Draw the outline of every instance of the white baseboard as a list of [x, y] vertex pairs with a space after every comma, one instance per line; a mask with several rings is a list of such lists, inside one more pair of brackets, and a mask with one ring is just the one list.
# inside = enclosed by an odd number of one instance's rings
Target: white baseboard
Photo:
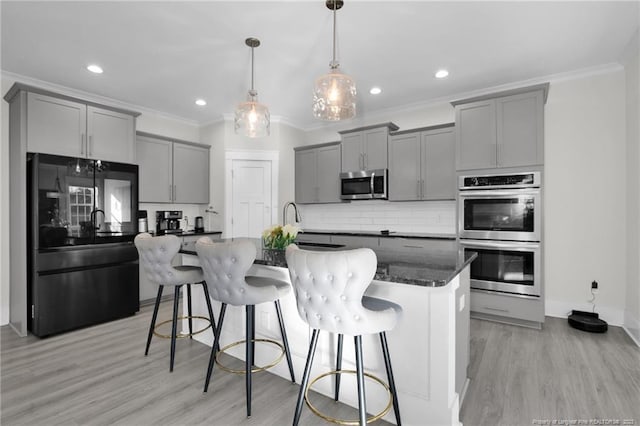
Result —
[[[560, 302], [562, 301], [545, 300], [545, 315], [548, 316], [562, 318], [567, 318], [572, 310], [579, 310], [591, 312], [593, 308], [591, 304], [586, 302], [580, 303]], [[617, 309], [604, 306], [600, 306], [596, 305], [596, 313], [598, 313], [600, 318], [605, 321], [610, 325], [615, 326], [623, 326], [624, 322], [624, 310]]]

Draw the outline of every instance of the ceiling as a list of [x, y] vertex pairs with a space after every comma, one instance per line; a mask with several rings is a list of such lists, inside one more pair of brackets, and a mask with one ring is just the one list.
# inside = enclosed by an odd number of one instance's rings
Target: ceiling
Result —
[[[250, 49], [243, 41], [249, 36], [260, 38], [262, 45], [255, 50], [255, 84], [260, 100], [268, 106], [272, 115], [306, 130], [321, 125], [311, 114], [311, 95], [314, 79], [327, 72], [331, 57], [332, 15], [322, 0], [306, 1], [111, 2], [1, 1], [2, 70], [83, 91], [203, 124], [221, 119], [245, 99], [250, 85]], [[639, 1], [499, 2], [363, 1], [347, 0], [337, 14], [338, 54], [342, 70], [355, 78], [358, 86], [358, 116], [454, 97], [482, 89], [617, 62], [640, 22]], [[105, 68], [102, 75], [90, 74], [84, 67], [93, 62]], [[440, 67], [450, 70], [449, 78], [438, 80], [433, 75]], [[382, 94], [373, 97], [368, 90], [374, 85], [382, 88]], [[209, 102], [204, 108], [194, 105], [198, 97]]]

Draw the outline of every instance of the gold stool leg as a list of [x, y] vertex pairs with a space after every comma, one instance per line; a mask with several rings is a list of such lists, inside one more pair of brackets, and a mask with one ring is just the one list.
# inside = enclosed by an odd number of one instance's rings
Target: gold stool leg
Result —
[[[319, 375], [310, 381], [304, 392], [304, 399], [306, 404], [313, 413], [319, 417], [329, 422], [342, 425], [352, 425], [356, 426], [360, 424], [360, 420], [352, 420], [335, 418], [323, 413], [312, 404], [309, 399], [309, 392], [314, 384], [318, 381], [324, 378], [332, 375], [349, 374], [355, 375], [358, 373], [354, 370], [335, 370]], [[385, 408], [380, 412], [366, 419], [366, 423], [371, 423], [385, 416], [390, 411], [393, 404], [393, 398], [389, 386], [379, 378], [368, 373], [363, 373], [364, 376], [378, 383], [384, 387], [389, 396], [389, 400]]]

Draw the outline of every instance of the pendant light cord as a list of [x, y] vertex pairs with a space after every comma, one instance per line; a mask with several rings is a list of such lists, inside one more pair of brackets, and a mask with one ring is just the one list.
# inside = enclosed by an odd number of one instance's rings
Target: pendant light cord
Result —
[[333, 58], [332, 62], [330, 66], [332, 69], [336, 69], [339, 66], [336, 60], [336, 20], [337, 12], [336, 14], [337, 6], [337, 0], [333, 0]]
[[253, 93], [255, 92], [254, 87], [254, 48], [252, 45], [251, 50], [251, 92]]

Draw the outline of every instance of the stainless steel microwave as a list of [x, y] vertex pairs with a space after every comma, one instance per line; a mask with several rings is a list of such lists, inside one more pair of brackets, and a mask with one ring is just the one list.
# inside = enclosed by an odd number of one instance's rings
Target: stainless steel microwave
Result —
[[340, 198], [344, 200], [373, 199], [387, 199], [387, 169], [379, 169], [375, 170], [368, 170], [340, 173], [341, 185], [341, 194]]

